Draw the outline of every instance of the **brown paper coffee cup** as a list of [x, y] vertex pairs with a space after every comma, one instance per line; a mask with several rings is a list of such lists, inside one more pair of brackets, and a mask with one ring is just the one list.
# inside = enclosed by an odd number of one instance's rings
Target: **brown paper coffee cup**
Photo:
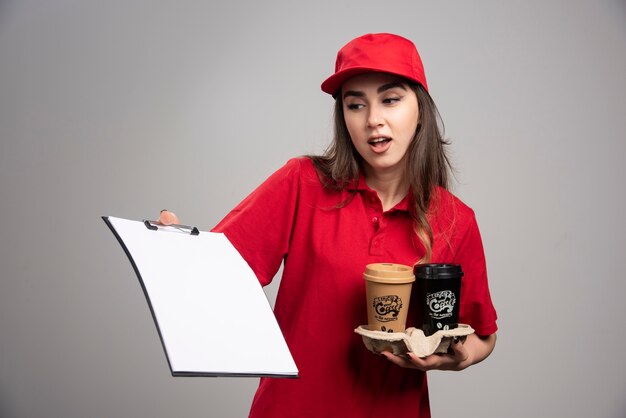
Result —
[[400, 264], [390, 263], [377, 263], [367, 265], [363, 275], [366, 283], [366, 293], [368, 320], [368, 329], [389, 332], [403, 332], [406, 327], [406, 322], [412, 285], [415, 279], [412, 267]]

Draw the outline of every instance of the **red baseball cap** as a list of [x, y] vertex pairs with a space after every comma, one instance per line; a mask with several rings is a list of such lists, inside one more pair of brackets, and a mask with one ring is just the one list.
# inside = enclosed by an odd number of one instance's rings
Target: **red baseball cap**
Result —
[[397, 75], [419, 83], [428, 91], [426, 79], [422, 62], [415, 45], [409, 40], [397, 35], [386, 33], [368, 34], [355, 38], [340, 49], [337, 55], [335, 67], [335, 73], [325, 80], [321, 85], [321, 90], [335, 97], [344, 81], [354, 76], [369, 72], [383, 72]]

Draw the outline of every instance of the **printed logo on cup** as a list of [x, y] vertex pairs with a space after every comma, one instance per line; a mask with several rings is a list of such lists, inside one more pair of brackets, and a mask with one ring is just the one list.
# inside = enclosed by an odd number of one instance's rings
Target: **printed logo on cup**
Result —
[[454, 307], [456, 302], [456, 298], [454, 292], [447, 290], [427, 294], [426, 302], [430, 309], [429, 315], [435, 319], [440, 319], [447, 318], [452, 316]]
[[373, 306], [376, 312], [375, 317], [377, 321], [383, 322], [396, 321], [402, 307], [402, 300], [399, 296], [395, 295], [384, 295], [386, 296], [373, 297]]

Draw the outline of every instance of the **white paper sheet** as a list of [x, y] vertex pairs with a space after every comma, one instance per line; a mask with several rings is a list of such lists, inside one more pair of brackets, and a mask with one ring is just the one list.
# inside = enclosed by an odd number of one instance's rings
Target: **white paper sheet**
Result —
[[252, 270], [224, 235], [219, 233], [203, 232], [196, 236], [171, 228], [148, 229], [143, 222], [111, 217], [103, 217], [128, 255], [141, 283], [152, 312], [173, 375], [297, 377], [298, 372], [263, 290]]

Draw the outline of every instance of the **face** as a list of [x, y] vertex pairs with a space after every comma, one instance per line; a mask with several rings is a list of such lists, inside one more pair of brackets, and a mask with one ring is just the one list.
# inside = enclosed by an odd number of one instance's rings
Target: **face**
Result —
[[409, 145], [413, 138], [416, 131], [419, 119], [419, 108], [416, 94], [407, 83], [400, 78], [392, 75], [380, 73], [368, 73], [351, 78], [344, 83], [341, 91], [343, 102], [344, 119], [353, 144], [365, 163], [365, 175], [372, 174], [395, 173], [402, 175], [405, 166], [404, 161]]

